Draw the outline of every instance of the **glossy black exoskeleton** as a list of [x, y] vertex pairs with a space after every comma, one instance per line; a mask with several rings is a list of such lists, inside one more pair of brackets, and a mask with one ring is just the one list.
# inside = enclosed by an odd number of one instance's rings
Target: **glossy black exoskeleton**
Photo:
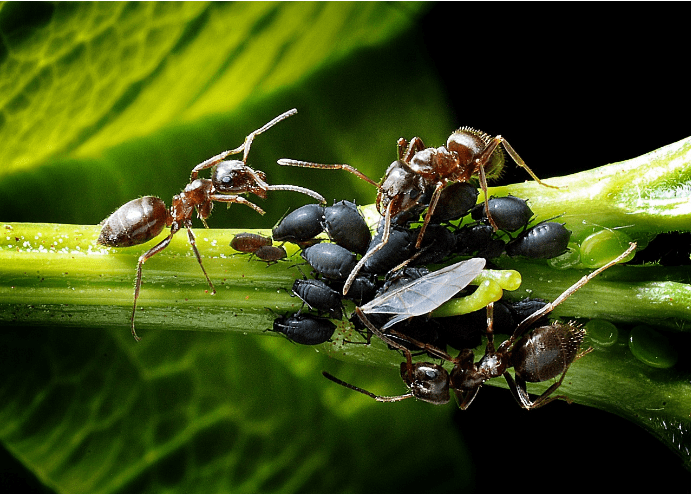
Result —
[[483, 132], [467, 127], [462, 127], [450, 135], [445, 146], [429, 149], [418, 136], [409, 142], [402, 138], [398, 140], [398, 159], [390, 165], [379, 184], [350, 165], [344, 164], [324, 164], [286, 159], [278, 160], [280, 165], [347, 170], [379, 188], [376, 203], [377, 209], [384, 218], [384, 234], [378, 247], [369, 251], [360, 261], [344, 285], [344, 295], [348, 291], [351, 281], [365, 264], [369, 256], [373, 255], [388, 242], [390, 225], [407, 221], [427, 207], [427, 211], [414, 248], [420, 247], [426, 229], [435, 210], [444, 187], [452, 182], [467, 182], [472, 176], [478, 176], [481, 188], [485, 194], [485, 208], [490, 223], [496, 231], [497, 227], [488, 211], [487, 188], [487, 179], [498, 175], [504, 164], [504, 156], [501, 150], [502, 146], [517, 164], [525, 169], [539, 183], [547, 185], [540, 181], [503, 137], [497, 136], [493, 138]]
[[[440, 225], [430, 224], [420, 249], [416, 252], [411, 260], [411, 265], [419, 265], [436, 264], [441, 262], [452, 254], [456, 248], [456, 236], [447, 227]], [[414, 237], [417, 230], [413, 230]]]
[[490, 225], [482, 223], [476, 224], [469, 224], [459, 229], [453, 233], [455, 240], [455, 253], [462, 255], [471, 255], [488, 259], [499, 257], [504, 251], [506, 243], [503, 239], [496, 237], [493, 229]]
[[327, 342], [331, 339], [336, 328], [336, 325], [328, 319], [305, 314], [298, 313], [290, 316], [282, 316], [274, 320], [272, 331], [284, 334], [287, 338], [296, 343], [304, 345], [315, 345]]
[[330, 279], [342, 280], [346, 279], [353, 269], [357, 262], [354, 254], [339, 245], [330, 243], [321, 243], [312, 246], [302, 251], [301, 255], [311, 266], [316, 272]]
[[[446, 404], [449, 400], [449, 389], [454, 391], [460, 408], [465, 409], [472, 403], [483, 383], [492, 378], [504, 376], [515, 399], [522, 408], [529, 409], [540, 407], [556, 399], [570, 400], [565, 396], [553, 395], [562, 383], [569, 368], [574, 361], [593, 349], [579, 352], [586, 331], [571, 323], [563, 324], [558, 322], [532, 329], [536, 323], [601, 272], [626, 258], [637, 246], [633, 242], [629, 249], [612, 261], [582, 278], [555, 299], [527, 317], [517, 325], [510, 338], [495, 348], [493, 337], [493, 303], [487, 306], [487, 343], [483, 357], [475, 363], [473, 350], [463, 348], [456, 359], [432, 346], [417, 342], [417, 346], [455, 365], [450, 374], [440, 365], [427, 362], [412, 363], [410, 350], [389, 338], [362, 316], [362, 311], [356, 312], [366, 326], [386, 343], [406, 353], [406, 362], [401, 363], [401, 376], [410, 391], [404, 395], [391, 397], [382, 397], [339, 380], [327, 373], [322, 373], [330, 380], [371, 397], [378, 401], [397, 401], [412, 397], [435, 404]], [[558, 380], [534, 400], [530, 398], [525, 385], [529, 382], [542, 382], [558, 377]], [[507, 372], [510, 367], [514, 367], [515, 379]]]
[[[534, 214], [528, 205], [526, 200], [513, 196], [491, 198], [488, 202], [488, 208], [490, 216], [495, 223], [499, 230], [513, 232], [525, 227], [530, 221]], [[471, 217], [475, 220], [482, 220], [487, 221], [487, 214], [483, 205], [478, 205], [471, 210]]]
[[365, 260], [362, 266], [363, 273], [384, 274], [409, 259], [414, 254], [414, 245], [416, 232], [405, 227], [394, 225], [389, 229], [388, 241], [382, 244], [385, 227], [381, 223], [377, 233], [372, 239], [366, 254], [361, 260]]
[[[362, 274], [354, 278], [350, 289], [344, 298], [351, 300], [357, 305], [362, 305], [373, 299], [376, 295], [378, 287], [377, 279], [376, 275]], [[337, 290], [342, 294], [343, 281], [335, 280], [329, 280], [329, 284], [332, 288]]]
[[431, 223], [441, 223], [459, 219], [466, 215], [475, 206], [479, 193], [476, 187], [467, 182], [454, 182], [447, 186], [443, 189], [431, 219]]
[[345, 200], [337, 203], [324, 209], [323, 224], [324, 229], [332, 241], [353, 252], [360, 254], [364, 254], [368, 248], [372, 235], [364, 219], [358, 210], [356, 204]]
[[387, 273], [383, 284], [376, 293], [376, 297], [380, 297], [387, 292], [397, 290], [417, 279], [421, 278], [430, 274], [429, 269], [424, 266], [419, 267], [407, 267], [397, 271]]
[[324, 281], [313, 279], [296, 279], [292, 287], [292, 293], [303, 301], [304, 304], [308, 305], [310, 309], [323, 313], [328, 313], [331, 319], [342, 319], [343, 315], [342, 311], [343, 307], [341, 300], [341, 294], [332, 289]]
[[571, 237], [571, 233], [563, 224], [554, 222], [542, 222], [523, 232], [507, 244], [506, 249], [507, 254], [512, 257], [521, 256], [537, 259], [550, 259], [558, 256], [566, 252]]
[[273, 228], [272, 233], [273, 239], [280, 242], [285, 241], [296, 243], [307, 241], [322, 233], [323, 227], [324, 207], [317, 204], [308, 204], [293, 211], [287, 215]]

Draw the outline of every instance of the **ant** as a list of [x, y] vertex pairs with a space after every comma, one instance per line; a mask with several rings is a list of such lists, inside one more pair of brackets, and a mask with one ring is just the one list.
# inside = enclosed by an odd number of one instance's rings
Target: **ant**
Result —
[[462, 127], [450, 135], [445, 146], [434, 148], [427, 148], [420, 137], [415, 137], [409, 142], [401, 137], [397, 142], [398, 160], [390, 164], [379, 184], [348, 164], [322, 164], [289, 159], [278, 159], [278, 165], [347, 170], [378, 188], [376, 206], [378, 211], [384, 218], [384, 230], [381, 242], [363, 256], [344, 285], [343, 294], [346, 294], [353, 280], [367, 260], [388, 241], [392, 221], [401, 224], [427, 207], [427, 211], [415, 245], [419, 249], [426, 230], [444, 188], [448, 183], [469, 181], [472, 177], [477, 176], [484, 195], [485, 213], [494, 231], [499, 230], [489, 211], [487, 179], [497, 177], [503, 168], [505, 159], [501, 147], [505, 150], [518, 166], [524, 168], [535, 181], [547, 187], [558, 188], [544, 183], [531, 170], [508, 142], [501, 136], [492, 137], [484, 132], [468, 127]]
[[[563, 399], [570, 403], [570, 399], [562, 395], [552, 396], [562, 383], [571, 364], [593, 350], [589, 348], [579, 353], [586, 331], [573, 323], [563, 324], [558, 322], [536, 328], [528, 336], [521, 338], [535, 322], [550, 312], [593, 278], [626, 257], [635, 250], [637, 244], [631, 243], [629, 248], [615, 259], [580, 279], [553, 301], [534, 312], [517, 325], [511, 337], [495, 348], [493, 337], [493, 302], [487, 306], [487, 343], [484, 356], [476, 363], [472, 349], [464, 349], [454, 358], [433, 346], [415, 341], [409, 337], [396, 334], [438, 357], [451, 362], [454, 366], [450, 374], [441, 365], [428, 362], [412, 363], [410, 350], [384, 334], [371, 323], [360, 309], [356, 307], [356, 313], [369, 329], [387, 343], [405, 352], [406, 362], [401, 363], [401, 375], [410, 392], [399, 396], [383, 397], [344, 382], [325, 372], [324, 376], [336, 383], [362, 393], [380, 402], [392, 402], [414, 397], [433, 404], [444, 404], [449, 402], [449, 389], [453, 389], [460, 409], [466, 409], [472, 403], [483, 383], [489, 379], [502, 376], [506, 379], [513, 396], [521, 407], [527, 409], [539, 408], [556, 399]], [[555, 378], [560, 374], [560, 378], [538, 397], [532, 401], [526, 389], [526, 382], [541, 382]], [[508, 373], [509, 367], [514, 367], [515, 379]]]
[[[174, 196], [169, 210], [160, 198], [148, 196], [133, 200], [123, 205], [102, 222], [102, 230], [96, 243], [113, 247], [125, 247], [142, 244], [158, 236], [166, 227], [170, 227], [170, 232], [167, 237], [139, 257], [135, 285], [131, 322], [132, 335], [139, 342], [134, 323], [137, 301], [140, 291], [143, 265], [147, 260], [165, 249], [170, 243], [174, 235], [183, 227], [187, 228], [189, 242], [213, 294], [215, 289], [202, 263], [192, 226], [192, 218], [194, 210], [207, 228], [206, 219], [210, 216], [214, 201], [243, 204], [263, 215], [266, 211], [238, 194], [252, 193], [264, 199], [270, 190], [290, 190], [306, 194], [324, 203], [325, 200], [322, 196], [308, 189], [289, 185], [267, 185], [264, 172], [254, 170], [245, 164], [252, 143], [255, 137], [291, 115], [295, 114], [298, 110], [292, 109], [280, 115], [247, 136], [243, 144], [236, 148], [222, 153], [197, 165], [192, 171], [190, 182], [181, 193]], [[198, 171], [217, 165], [212, 179], [197, 179]], [[237, 153], [244, 151], [243, 160], [223, 161], [226, 156]]]

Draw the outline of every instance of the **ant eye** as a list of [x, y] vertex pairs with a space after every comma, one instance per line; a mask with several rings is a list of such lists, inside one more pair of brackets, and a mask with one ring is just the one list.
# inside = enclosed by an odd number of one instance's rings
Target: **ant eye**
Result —
[[232, 174], [227, 175], [222, 177], [219, 177], [219, 182], [225, 185], [232, 185], [233, 183], [233, 178]]
[[434, 380], [438, 377], [439, 373], [436, 369], [430, 368], [424, 370], [425, 377], [430, 380]]

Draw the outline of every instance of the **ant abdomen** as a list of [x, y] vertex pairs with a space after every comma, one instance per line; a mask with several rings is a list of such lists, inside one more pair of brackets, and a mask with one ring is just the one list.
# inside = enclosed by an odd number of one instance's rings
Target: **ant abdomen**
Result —
[[[459, 162], [466, 166], [479, 156], [489, 145], [493, 138], [482, 131], [474, 129], [470, 127], [461, 127], [449, 136], [446, 147], [450, 151], [457, 153]], [[491, 157], [484, 166], [484, 171], [487, 178], [495, 178], [499, 176], [503, 168], [505, 160], [502, 151], [498, 145], [493, 151]]]
[[158, 236], [168, 224], [169, 212], [163, 200], [152, 196], [145, 196], [128, 202], [120, 207], [105, 220], [97, 243], [103, 245], [113, 247], [127, 247], [142, 244]]
[[554, 378], [567, 370], [578, 354], [580, 346], [585, 336], [585, 330], [570, 323], [566, 324], [556, 322], [551, 325], [538, 327], [532, 331], [530, 335], [521, 339], [512, 350], [510, 366], [514, 366], [517, 377], [527, 382], [542, 382]]

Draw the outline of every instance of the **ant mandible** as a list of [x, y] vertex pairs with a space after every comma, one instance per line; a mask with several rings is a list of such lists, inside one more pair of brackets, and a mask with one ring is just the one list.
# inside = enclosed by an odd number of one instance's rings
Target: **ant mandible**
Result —
[[530, 169], [507, 141], [499, 135], [493, 138], [481, 131], [468, 127], [462, 127], [450, 135], [445, 146], [429, 149], [418, 136], [409, 141], [401, 137], [397, 142], [398, 159], [390, 165], [379, 184], [350, 165], [344, 164], [324, 164], [288, 159], [278, 160], [279, 165], [317, 168], [344, 169], [377, 187], [376, 207], [385, 222], [381, 242], [370, 250], [358, 263], [344, 285], [343, 293], [346, 294], [353, 280], [367, 260], [387, 243], [392, 220], [398, 223], [403, 223], [427, 207], [427, 211], [415, 245], [418, 250], [445, 184], [452, 182], [467, 182], [472, 176], [478, 176], [481, 189], [484, 193], [485, 213], [494, 231], [498, 229], [489, 211], [487, 188], [487, 179], [498, 176], [504, 164], [503, 147], [517, 165], [525, 169], [535, 181], [544, 186], [559, 188], [543, 183]]
[[[136, 341], [140, 340], [135, 330], [135, 319], [137, 300], [141, 289], [142, 266], [148, 259], [162, 251], [169, 245], [174, 235], [183, 227], [187, 228], [189, 242], [213, 294], [215, 289], [202, 263], [192, 226], [192, 218], [194, 210], [207, 228], [206, 219], [210, 216], [214, 201], [243, 204], [263, 215], [264, 210], [238, 194], [252, 193], [264, 199], [270, 190], [290, 190], [306, 194], [324, 203], [324, 198], [315, 192], [301, 187], [288, 185], [267, 185], [264, 172], [254, 170], [245, 164], [252, 143], [255, 137], [282, 120], [296, 113], [298, 110], [293, 109], [280, 115], [247, 136], [243, 144], [237, 148], [227, 151], [201, 163], [192, 170], [190, 182], [180, 194], [174, 196], [169, 210], [160, 198], [148, 196], [133, 200], [123, 205], [104, 221], [97, 244], [114, 247], [127, 247], [144, 243], [158, 236], [166, 227], [170, 227], [170, 232], [167, 237], [139, 257], [135, 284], [134, 297], [131, 319], [131, 331]], [[212, 179], [198, 179], [197, 175], [199, 171], [216, 165]], [[237, 153], [244, 151], [243, 161], [223, 161], [226, 156]]]
[[[516, 328], [510, 337], [495, 349], [493, 338], [493, 302], [487, 306], [487, 343], [484, 356], [475, 364], [473, 350], [463, 349], [456, 358], [433, 346], [421, 343], [398, 333], [392, 333], [445, 360], [452, 362], [454, 366], [450, 375], [442, 365], [426, 362], [413, 363], [410, 350], [383, 333], [368, 320], [362, 311], [356, 308], [357, 314], [370, 330], [388, 344], [403, 351], [407, 360], [401, 364], [401, 376], [410, 391], [404, 395], [387, 397], [378, 395], [344, 382], [325, 372], [324, 376], [333, 381], [382, 402], [392, 402], [414, 397], [433, 404], [444, 404], [449, 402], [449, 389], [453, 389], [460, 409], [466, 409], [472, 403], [483, 383], [489, 379], [502, 376], [506, 379], [513, 396], [521, 407], [527, 409], [538, 408], [557, 399], [572, 400], [562, 395], [552, 396], [562, 383], [571, 363], [593, 350], [589, 348], [579, 353], [586, 331], [572, 323], [564, 324], [558, 322], [536, 328], [528, 336], [521, 338], [531, 326], [555, 308], [600, 273], [622, 260], [635, 250], [637, 244], [631, 243], [629, 248], [615, 259], [580, 279], [554, 300], [524, 319]], [[526, 382], [541, 382], [556, 378], [561, 373], [560, 378], [539, 396], [532, 401], [526, 389]], [[514, 367], [515, 379], [508, 373], [509, 367]]]

